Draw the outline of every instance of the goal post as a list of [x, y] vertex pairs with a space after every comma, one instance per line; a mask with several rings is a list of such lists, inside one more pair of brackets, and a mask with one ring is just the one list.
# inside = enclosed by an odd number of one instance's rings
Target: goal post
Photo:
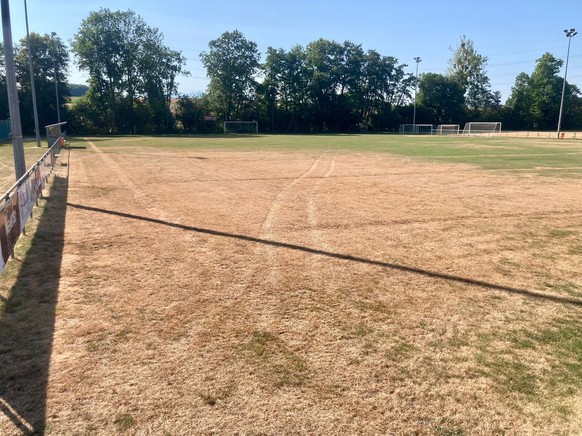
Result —
[[418, 134], [429, 135], [433, 134], [434, 128], [432, 124], [401, 124], [399, 130], [399, 134]]
[[258, 134], [258, 121], [224, 121], [223, 126], [225, 134]]
[[501, 122], [467, 122], [464, 127], [463, 134], [468, 135], [475, 134], [473, 135], [492, 134], [497, 134], [501, 132]]
[[442, 124], [437, 126], [436, 133], [438, 135], [455, 135], [459, 134], [460, 130], [460, 125], [458, 124]]

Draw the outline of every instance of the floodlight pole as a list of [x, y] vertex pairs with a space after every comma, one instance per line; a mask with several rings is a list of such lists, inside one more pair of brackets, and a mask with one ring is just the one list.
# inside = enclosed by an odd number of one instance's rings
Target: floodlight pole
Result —
[[34, 120], [35, 124], [36, 144], [37, 147], [41, 147], [40, 131], [37, 104], [36, 92], [32, 58], [32, 43], [30, 38], [29, 29], [28, 15], [27, 8], [27, 1], [25, 0], [24, 1], [25, 12], [26, 30], [28, 46], [28, 58], [30, 74], [31, 87], [33, 107]]
[[412, 59], [414, 59], [416, 63], [415, 87], [414, 99], [413, 120], [413, 134], [417, 133], [416, 132], [416, 101], [418, 86], [418, 65], [421, 61], [421, 57], [416, 57]]
[[60, 108], [59, 102], [58, 83], [58, 65], [56, 57], [57, 53], [57, 45], [56, 40], [54, 37], [57, 35], [56, 32], [52, 32], [51, 35], [53, 41], [54, 57], [53, 62], [54, 60], [55, 80], [55, 89], [56, 103], [57, 117], [58, 123], [61, 123]]
[[12, 37], [9, 2], [8, 0], [1, 0], [1, 11], [5, 59], [5, 71], [6, 77], [12, 139], [14, 156], [14, 161], [16, 180], [19, 180], [26, 172], [21, 121], [18, 96], [14, 55], [14, 50]]
[[571, 38], [577, 34], [576, 30], [573, 28], [569, 29], [564, 29], [565, 34], [568, 39], [568, 45], [566, 61], [565, 68], [563, 84], [560, 106], [558, 123], [557, 132], [557, 139], [560, 139], [560, 134], [563, 111], [564, 102], [566, 85], [566, 81], [568, 68], [569, 56], [570, 50]]

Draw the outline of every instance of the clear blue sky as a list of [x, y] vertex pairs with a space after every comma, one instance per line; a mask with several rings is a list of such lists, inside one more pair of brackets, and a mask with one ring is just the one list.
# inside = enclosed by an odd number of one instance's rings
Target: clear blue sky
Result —
[[[104, 7], [113, 10], [132, 10], [144, 18], [148, 25], [158, 28], [164, 35], [165, 45], [180, 51], [188, 59], [187, 68], [193, 75], [179, 78], [179, 92], [188, 94], [204, 91], [209, 82], [199, 58], [200, 52], [208, 49], [208, 42], [219, 37], [223, 32], [238, 29], [248, 39], [256, 42], [263, 57], [268, 46], [287, 49], [297, 44], [304, 46], [320, 37], [341, 42], [348, 40], [362, 45], [364, 50], [375, 49], [383, 55], [394, 56], [402, 63], [408, 64], [407, 71], [415, 73], [414, 56], [422, 57], [418, 72], [445, 73], [452, 54], [462, 35], [472, 40], [478, 53], [488, 58], [487, 70], [494, 90], [501, 90], [503, 101], [508, 97], [517, 75], [522, 72], [531, 74], [537, 58], [547, 51], [561, 59], [566, 60], [567, 42], [563, 29], [574, 27], [581, 33], [572, 39], [568, 77], [568, 83], [576, 83], [582, 90], [582, 2], [575, 0], [544, 1], [536, 0], [518, 0], [478, 2], [460, 1], [436, 1], [344, 0], [290, 0], [286, 1], [260, 0], [232, 1], [224, 0], [175, 0], [171, 1], [129, 0], [28, 0], [29, 30], [43, 34], [55, 31], [67, 44], [89, 13]], [[17, 41], [25, 35], [24, 0], [10, 0], [13, 40]], [[72, 64], [70, 78], [71, 83], [83, 83], [86, 77]]]

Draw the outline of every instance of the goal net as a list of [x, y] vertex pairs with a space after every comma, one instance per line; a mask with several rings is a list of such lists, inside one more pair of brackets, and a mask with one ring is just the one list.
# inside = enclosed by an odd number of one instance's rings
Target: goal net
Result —
[[474, 134], [478, 135], [483, 134], [492, 134], [501, 132], [501, 122], [467, 122], [464, 127], [463, 134]]
[[459, 134], [460, 130], [460, 125], [458, 124], [440, 124], [442, 125], [438, 125], [436, 130], [436, 134], [441, 135], [455, 135]]
[[433, 124], [401, 124], [399, 129], [399, 133], [404, 134], [426, 134], [431, 135], [433, 132]]
[[258, 121], [224, 121], [224, 126], [223, 124], [225, 134], [258, 134]]

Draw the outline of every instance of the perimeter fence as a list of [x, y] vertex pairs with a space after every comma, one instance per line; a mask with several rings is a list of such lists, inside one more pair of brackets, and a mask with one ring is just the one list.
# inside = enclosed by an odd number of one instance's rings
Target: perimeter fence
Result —
[[[496, 136], [505, 137], [528, 138], [540, 138], [557, 139], [557, 131], [503, 131], [494, 135]], [[582, 140], [582, 131], [569, 131], [565, 132], [561, 131], [560, 134], [560, 139], [575, 139]]]
[[34, 206], [38, 204], [38, 199], [42, 197], [42, 193], [47, 183], [59, 153], [65, 143], [66, 132], [62, 132], [57, 138], [49, 138], [49, 148], [44, 155], [9, 189], [0, 197], [0, 274], [2, 273], [9, 258], [13, 256], [14, 248], [18, 239], [23, 232], [27, 222], [32, 216]]
[[[529, 138], [552, 139], [557, 139], [557, 131], [502, 131], [493, 133], [489, 132], [482, 133], [476, 132], [472, 132], [467, 136], [482, 136], [495, 137], [518, 138]], [[569, 139], [582, 140], [582, 131], [572, 131], [568, 132], [560, 132], [560, 139]]]

